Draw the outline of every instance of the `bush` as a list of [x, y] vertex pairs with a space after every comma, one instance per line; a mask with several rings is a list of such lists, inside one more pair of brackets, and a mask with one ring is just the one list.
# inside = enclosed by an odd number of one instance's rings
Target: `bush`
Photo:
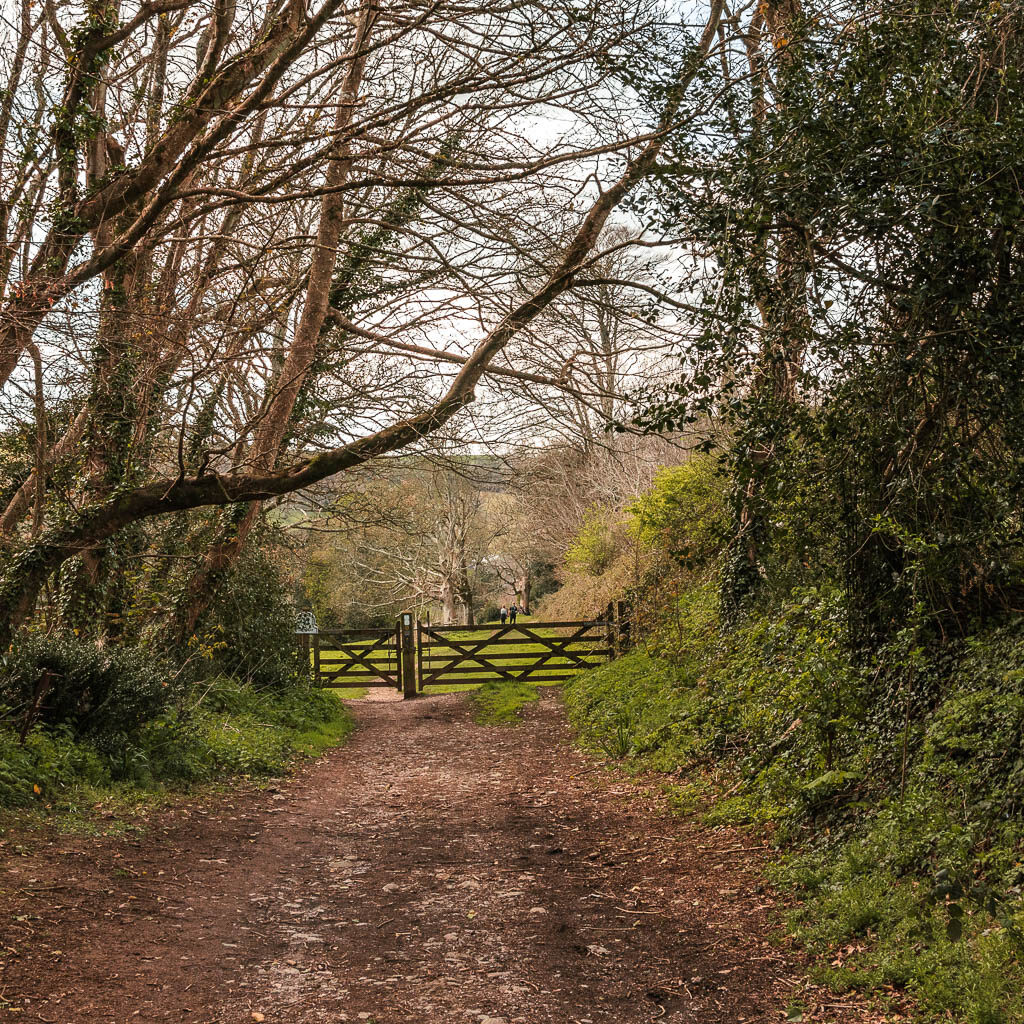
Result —
[[76, 790], [88, 787], [128, 786], [135, 790], [158, 790], [166, 784], [185, 784], [223, 778], [230, 775], [269, 776], [284, 774], [299, 755], [315, 755], [342, 741], [354, 725], [343, 704], [332, 694], [300, 685], [256, 691], [234, 679], [219, 677], [197, 685], [178, 703], [129, 733], [120, 733], [99, 745], [92, 739], [73, 735], [67, 727], [36, 727], [21, 745], [14, 730], [0, 726], [0, 807], [20, 807], [39, 800], [59, 809], [67, 804]]
[[663, 468], [656, 475], [650, 490], [637, 499], [628, 510], [632, 517], [630, 528], [637, 540], [645, 545], [659, 549], [685, 568], [697, 570], [712, 561], [724, 547], [729, 520], [725, 480], [719, 473], [716, 460], [709, 456], [693, 458], [683, 465]]
[[37, 720], [49, 726], [61, 727], [77, 738], [87, 737], [100, 745], [116, 743], [116, 737], [137, 732], [143, 723], [155, 717], [181, 697], [184, 688], [179, 674], [150, 650], [131, 646], [103, 647], [67, 634], [22, 636], [0, 664], [0, 702], [20, 716], [31, 706], [45, 672], [51, 674], [51, 683], [38, 708]]
[[59, 729], [49, 734], [38, 730], [31, 732], [22, 745], [13, 731], [0, 728], [0, 807], [22, 807], [41, 799], [52, 799], [79, 783], [98, 785], [109, 781], [110, 777], [101, 757], [87, 744], [76, 741], [66, 729]]
[[566, 565], [572, 571], [597, 576], [601, 575], [611, 564], [617, 552], [618, 544], [614, 529], [608, 520], [608, 513], [598, 505], [588, 511], [579, 532], [566, 552]]
[[290, 603], [277, 566], [257, 545], [249, 544], [223, 583], [192, 645], [212, 667], [212, 673], [239, 677], [258, 688], [285, 685], [308, 677], [309, 665], [299, 651], [295, 636], [295, 611]]
[[889, 992], [903, 1010], [911, 999], [923, 1018], [1004, 1024], [1024, 1020], [1024, 898], [1024, 634], [1018, 621], [976, 637], [951, 652], [927, 651], [908, 626], [874, 659], [861, 664], [850, 655], [841, 593], [827, 588], [794, 590], [784, 608], [752, 615], [731, 631], [723, 631], [710, 611], [714, 587], [708, 584], [681, 595], [678, 608], [663, 608], [665, 624], [649, 638], [649, 648], [574, 678], [564, 689], [569, 718], [583, 743], [638, 770], [690, 771], [689, 794], [720, 784], [729, 794], [703, 807], [707, 822], [775, 821], [774, 839], [795, 851], [775, 873], [778, 881], [804, 898], [790, 916], [792, 930], [818, 958], [818, 978], [839, 991]]
[[586, 744], [612, 758], [642, 761], [642, 767], [669, 771], [688, 761], [697, 742], [694, 719], [695, 697], [692, 680], [668, 662], [637, 652], [589, 672], [572, 678], [562, 687], [570, 721]]
[[126, 744], [121, 762], [113, 770], [114, 777], [146, 785], [161, 781], [201, 781], [227, 775], [271, 776], [284, 773], [299, 753], [316, 753], [347, 735], [353, 723], [335, 695], [303, 685], [258, 690], [231, 677], [219, 677], [199, 686], [183, 708], [149, 722], [134, 743]]

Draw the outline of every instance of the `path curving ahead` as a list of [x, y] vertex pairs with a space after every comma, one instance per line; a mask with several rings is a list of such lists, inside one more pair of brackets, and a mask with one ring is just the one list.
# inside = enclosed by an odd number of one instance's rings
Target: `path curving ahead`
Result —
[[6, 843], [0, 865], [0, 944], [8, 949], [0, 976], [0, 1019], [78, 1024], [141, 1021], [307, 1024], [361, 1020], [387, 1024], [572, 1024], [630, 1024], [655, 1020], [708, 1024], [783, 1020], [791, 966], [767, 941], [769, 899], [761, 893], [746, 841], [728, 830], [701, 830], [671, 817], [633, 785], [595, 765], [570, 746], [557, 696], [548, 691], [516, 729], [476, 726], [461, 696], [352, 703], [360, 727], [349, 742], [272, 791], [237, 793], [156, 815], [138, 840], [59, 837], [20, 857]]

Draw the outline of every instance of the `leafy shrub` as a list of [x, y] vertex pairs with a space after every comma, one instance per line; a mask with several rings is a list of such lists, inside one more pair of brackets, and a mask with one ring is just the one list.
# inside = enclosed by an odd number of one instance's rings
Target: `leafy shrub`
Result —
[[96, 785], [109, 781], [109, 774], [100, 756], [86, 743], [77, 743], [65, 728], [50, 733], [34, 730], [27, 737], [23, 745], [12, 730], [0, 729], [0, 807], [26, 806], [38, 799], [51, 799], [75, 785], [83, 782]]
[[133, 744], [125, 744], [126, 756], [114, 775], [144, 785], [163, 780], [200, 781], [226, 775], [281, 775], [300, 752], [315, 752], [345, 736], [351, 727], [351, 718], [334, 695], [302, 685], [258, 690], [232, 677], [218, 677], [198, 685], [183, 709], [150, 721]]
[[[723, 632], [711, 612], [713, 586], [709, 583], [682, 594], [676, 608], [663, 608], [666, 624], [648, 638], [648, 648], [575, 678], [564, 689], [569, 718], [583, 743], [636, 769], [695, 773], [696, 778], [723, 780], [730, 794], [703, 808], [708, 822], [774, 820], [774, 839], [797, 850], [776, 873], [778, 881], [804, 898], [790, 916], [793, 931], [818, 958], [818, 978], [838, 990], [903, 993], [921, 1009], [920, 1018], [1008, 1024], [1024, 1019], [1024, 990], [1020, 962], [1024, 947], [1024, 798], [1024, 634], [1018, 621], [973, 638], [955, 653], [927, 651], [912, 624], [898, 631], [876, 661], [858, 662], [849, 655], [842, 594], [830, 588], [793, 590], [783, 609], [749, 616], [736, 628]], [[953, 897], [934, 880], [944, 876], [957, 880]]]
[[31, 706], [44, 673], [50, 673], [51, 682], [38, 707], [38, 720], [50, 726], [62, 727], [76, 737], [88, 737], [101, 744], [115, 743], [116, 737], [136, 732], [144, 722], [157, 716], [182, 695], [182, 681], [169, 665], [151, 651], [133, 646], [102, 647], [66, 633], [49, 636], [23, 635], [0, 664], [0, 702], [21, 714]]
[[268, 776], [284, 774], [299, 755], [314, 755], [342, 741], [354, 725], [343, 704], [332, 694], [302, 685], [256, 691], [235, 679], [220, 677], [196, 684], [175, 707], [168, 708], [130, 733], [107, 736], [102, 744], [73, 734], [65, 727], [33, 729], [21, 745], [14, 730], [0, 726], [0, 807], [24, 806], [38, 800], [60, 807], [77, 788], [124, 785], [144, 790], [216, 779], [231, 775]]
[[704, 566], [718, 555], [722, 548], [729, 521], [725, 479], [719, 474], [716, 460], [709, 456], [693, 458], [683, 465], [663, 468], [657, 473], [651, 488], [631, 505], [628, 510], [632, 517], [630, 528], [636, 538], [643, 544], [660, 549], [684, 567], [692, 569]]
[[248, 545], [219, 590], [216, 600], [205, 617], [193, 644], [210, 664], [214, 674], [236, 676], [257, 687], [285, 685], [308, 675], [308, 664], [298, 650], [295, 638], [295, 614], [276, 564], [256, 545]]
[[564, 685], [563, 693], [570, 721], [587, 745], [617, 759], [643, 760], [643, 767], [659, 770], [671, 770], [688, 761], [697, 742], [694, 726], [695, 696], [692, 679], [687, 679], [678, 668], [640, 652], [635, 652], [609, 664], [573, 678]]
[[608, 513], [598, 505], [588, 511], [577, 535], [567, 550], [565, 558], [567, 567], [573, 571], [598, 576], [610, 566], [617, 552], [618, 542], [613, 528], [608, 519]]

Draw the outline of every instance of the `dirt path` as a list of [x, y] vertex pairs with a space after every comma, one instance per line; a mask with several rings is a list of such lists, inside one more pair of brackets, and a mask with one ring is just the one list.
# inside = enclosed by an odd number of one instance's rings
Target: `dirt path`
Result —
[[515, 729], [475, 726], [461, 697], [353, 705], [361, 726], [349, 743], [273, 791], [236, 795], [158, 815], [139, 840], [58, 837], [19, 857], [6, 852], [0, 870], [0, 1020], [61, 1022], [317, 1022], [372, 1021], [381, 1024], [514, 1024], [676, 1021], [691, 1024], [783, 1020], [791, 965], [765, 941], [769, 909], [742, 839], [725, 830], [699, 831], [671, 818], [633, 787], [590, 763], [568, 745], [558, 700], [548, 693]]

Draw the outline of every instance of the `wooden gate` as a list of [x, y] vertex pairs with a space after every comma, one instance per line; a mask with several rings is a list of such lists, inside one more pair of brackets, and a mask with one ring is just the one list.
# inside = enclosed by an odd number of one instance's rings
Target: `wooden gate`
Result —
[[323, 687], [390, 687], [400, 689], [400, 631], [395, 628], [369, 628], [360, 630], [324, 630], [312, 636], [312, 664], [316, 685]]
[[464, 627], [460, 626], [434, 627], [417, 622], [417, 664], [418, 690], [431, 686], [467, 686], [497, 680], [543, 683], [562, 682], [580, 672], [607, 662], [613, 656], [619, 640], [619, 624], [610, 620], [580, 620], [572, 621], [510, 624], [503, 626]]
[[394, 687], [409, 698], [427, 687], [463, 687], [499, 680], [529, 683], [557, 683], [606, 662], [629, 645], [629, 622], [621, 603], [616, 614], [610, 606], [607, 618], [556, 622], [520, 622], [497, 626], [433, 626], [416, 622], [410, 613], [403, 613], [394, 628], [331, 630], [299, 635], [300, 645], [309, 655], [316, 686], [337, 688]]

